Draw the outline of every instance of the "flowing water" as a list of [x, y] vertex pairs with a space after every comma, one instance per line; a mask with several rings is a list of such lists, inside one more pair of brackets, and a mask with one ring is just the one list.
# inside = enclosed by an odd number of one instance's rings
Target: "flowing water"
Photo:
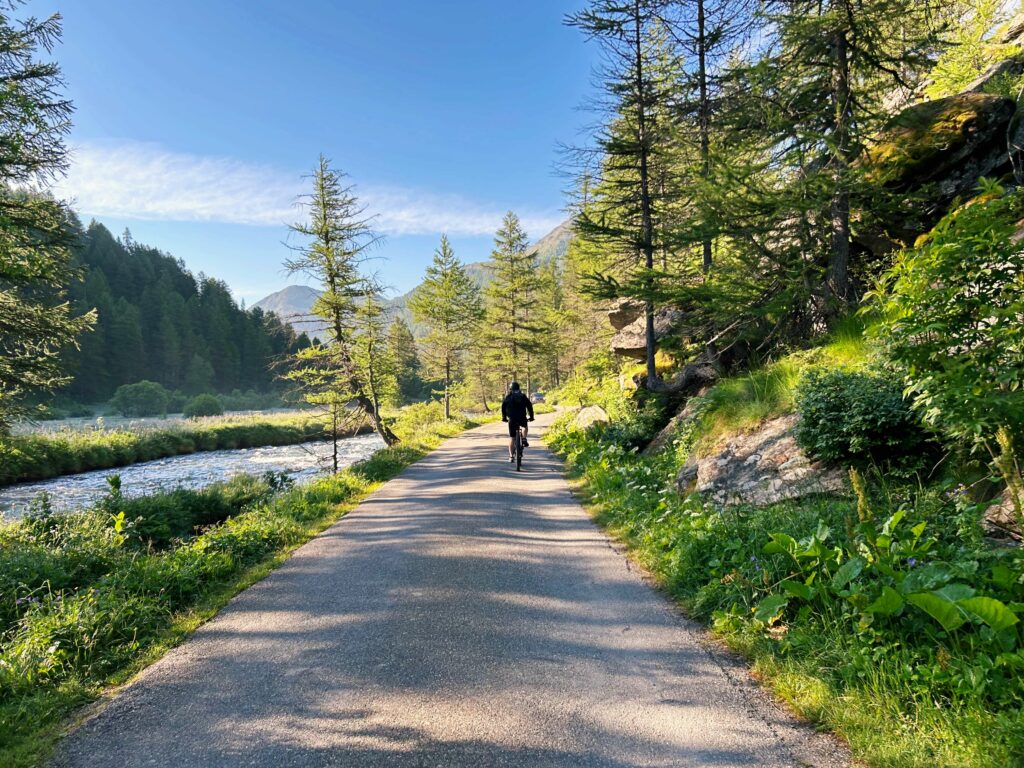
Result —
[[[198, 489], [240, 474], [261, 474], [269, 471], [286, 473], [297, 481], [307, 480], [330, 468], [331, 442], [319, 441], [288, 446], [202, 452], [178, 456], [116, 468], [65, 476], [39, 482], [21, 483], [0, 489], [0, 517], [14, 519], [24, 514], [33, 498], [43, 492], [49, 493], [52, 509], [59, 511], [71, 511], [89, 506], [106, 493], [108, 486], [106, 478], [114, 473], [120, 475], [125, 496], [138, 496], [176, 488]], [[339, 466], [345, 467], [368, 457], [384, 445], [377, 434], [369, 434], [339, 440]]]

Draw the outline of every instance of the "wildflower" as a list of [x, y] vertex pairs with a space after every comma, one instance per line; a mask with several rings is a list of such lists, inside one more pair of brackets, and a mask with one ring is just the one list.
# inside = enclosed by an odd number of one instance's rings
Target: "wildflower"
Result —
[[917, 562], [916, 558], [912, 557], [908, 557], [905, 562], [908, 566], [912, 568], [916, 566]]

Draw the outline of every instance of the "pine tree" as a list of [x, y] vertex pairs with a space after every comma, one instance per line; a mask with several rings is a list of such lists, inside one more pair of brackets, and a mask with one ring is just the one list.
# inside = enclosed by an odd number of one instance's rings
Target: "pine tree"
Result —
[[414, 318], [428, 326], [430, 330], [424, 341], [428, 376], [439, 378], [443, 383], [443, 398], [445, 418], [451, 418], [450, 398], [453, 382], [460, 372], [463, 358], [482, 315], [481, 293], [453, 252], [447, 237], [442, 235], [440, 244], [434, 255], [432, 264], [427, 268], [425, 279], [412, 298], [410, 305]]
[[349, 403], [353, 401], [371, 420], [375, 429], [389, 445], [397, 442], [397, 438], [381, 417], [379, 392], [364, 378], [368, 368], [361, 367], [355, 357], [355, 341], [361, 322], [376, 322], [371, 313], [360, 314], [361, 300], [372, 291], [358, 269], [366, 253], [379, 239], [351, 187], [342, 186], [343, 175], [332, 169], [326, 157], [321, 156], [312, 176], [313, 192], [306, 198], [308, 221], [290, 226], [291, 231], [306, 240], [293, 248], [294, 256], [285, 263], [289, 273], [303, 272], [321, 285], [321, 293], [313, 307], [313, 313], [324, 322], [326, 340], [297, 352], [286, 378], [298, 384], [306, 401], [323, 406], [330, 412], [335, 428], [335, 466], [337, 462], [337, 428]]
[[485, 324], [485, 342], [488, 348], [491, 365], [507, 381], [518, 378], [521, 372], [526, 373], [527, 356], [535, 351], [538, 344], [540, 329], [536, 321], [539, 282], [537, 253], [528, 248], [526, 236], [515, 213], [509, 210], [495, 236], [495, 247], [487, 265], [492, 277], [484, 290]]
[[70, 247], [75, 233], [74, 218], [60, 203], [35, 190], [66, 170], [67, 160], [64, 138], [70, 126], [71, 103], [61, 95], [62, 81], [58, 65], [37, 59], [40, 52], [50, 53], [62, 34], [58, 14], [41, 21], [32, 18], [20, 24], [10, 14], [17, 5], [10, 2], [0, 9], [0, 162], [0, 432], [5, 431], [17, 414], [26, 412], [25, 396], [52, 391], [70, 380], [62, 369], [60, 351], [76, 344], [77, 338], [95, 322], [94, 314], [75, 315], [64, 293], [72, 276]]

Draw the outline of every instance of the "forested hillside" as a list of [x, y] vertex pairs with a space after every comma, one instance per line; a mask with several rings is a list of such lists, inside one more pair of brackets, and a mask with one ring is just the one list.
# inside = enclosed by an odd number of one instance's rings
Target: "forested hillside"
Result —
[[107, 400], [120, 385], [149, 380], [188, 394], [254, 389], [261, 391], [280, 386], [271, 367], [274, 360], [297, 350], [302, 343], [290, 326], [258, 308], [245, 310], [236, 303], [225, 284], [211, 277], [193, 275], [180, 260], [153, 247], [134, 242], [128, 234], [116, 239], [103, 225], [92, 221], [73, 246], [74, 262], [82, 276], [68, 288], [72, 304], [80, 314], [94, 308], [98, 311], [95, 327], [80, 337], [80, 349], [66, 352], [68, 370], [75, 376], [64, 393], [81, 402], [93, 403]]

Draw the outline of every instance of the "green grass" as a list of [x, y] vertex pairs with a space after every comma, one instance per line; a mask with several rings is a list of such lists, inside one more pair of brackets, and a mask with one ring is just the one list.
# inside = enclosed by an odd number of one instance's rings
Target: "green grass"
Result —
[[436, 426], [417, 422], [414, 414], [396, 426], [406, 439], [341, 472], [303, 486], [282, 489], [267, 480], [246, 479], [198, 492], [179, 492], [125, 502], [115, 494], [90, 511], [65, 517], [43, 513], [0, 529], [0, 766], [22, 768], [41, 764], [80, 707], [128, 679], [176, 645], [241, 590], [264, 577], [296, 548], [337, 520], [370, 492], [471, 423], [460, 419]]
[[202, 451], [296, 444], [325, 437], [325, 419], [316, 415], [288, 415], [251, 417], [221, 417], [182, 422], [166, 427], [136, 430], [127, 429], [72, 431], [16, 436], [0, 437], [0, 486], [23, 481], [39, 480], [93, 470], [108, 469], [156, 459]]
[[[798, 541], [809, 539], [823, 522], [830, 528], [828, 545], [849, 552], [862, 545], [855, 501], [821, 496], [761, 509], [718, 510], [696, 498], [681, 499], [671, 485], [680, 462], [701, 433], [688, 435], [688, 443], [644, 458], [618, 442], [645, 419], [639, 411], [607, 429], [581, 433], [564, 418], [549, 431], [548, 442], [566, 459], [579, 491], [598, 522], [629, 547], [631, 557], [644, 566], [689, 615], [708, 624], [719, 637], [751, 662], [755, 675], [803, 717], [836, 732], [848, 741], [855, 757], [870, 766], [999, 768], [1024, 764], [1024, 663], [1019, 624], [999, 637], [977, 622], [947, 633], [926, 614], [908, 605], [900, 614], [862, 625], [863, 607], [880, 589], [878, 571], [868, 569], [850, 585], [850, 599], [792, 604], [774, 617], [759, 619], [756, 612], [766, 598], [784, 593], [779, 583], [796, 577], [792, 560], [763, 551], [773, 532], [784, 532]], [[881, 518], [900, 508], [906, 516], [900, 531], [924, 523], [923, 540], [934, 542], [920, 562], [1007, 604], [1024, 608], [1024, 553], [991, 548], [984, 543], [976, 507], [937, 489], [876, 486], [872, 502]], [[776, 369], [780, 386], [756, 388], [760, 375], [749, 376], [752, 402], [782, 407], [788, 373]], [[709, 421], [710, 428], [726, 433], [725, 412], [746, 424], [737, 414], [774, 413], [731, 407], [722, 395], [718, 420]], [[844, 342], [826, 353], [851, 364], [860, 359], [859, 344]], [[905, 574], [913, 567], [899, 551], [894, 540], [884, 565]], [[997, 588], [990, 575], [1004, 566], [1006, 577]], [[857, 594], [867, 596], [856, 609]], [[824, 577], [810, 583], [821, 589]]]
[[812, 349], [795, 352], [747, 373], [722, 380], [706, 395], [699, 440], [695, 449], [699, 455], [706, 455], [718, 447], [729, 435], [752, 429], [765, 420], [794, 412], [796, 388], [805, 372], [813, 367], [822, 367], [858, 369], [867, 365], [871, 361], [872, 352], [861, 327], [851, 321], [832, 333], [825, 343]]

